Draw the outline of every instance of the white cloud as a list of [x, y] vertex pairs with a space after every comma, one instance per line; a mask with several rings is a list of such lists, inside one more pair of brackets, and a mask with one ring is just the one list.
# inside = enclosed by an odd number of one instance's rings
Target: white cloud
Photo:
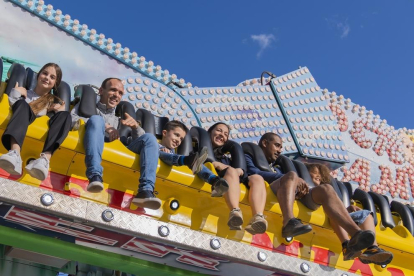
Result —
[[337, 24], [337, 28], [341, 33], [340, 37], [341, 39], [345, 38], [349, 35], [350, 29], [350, 27], [348, 23], [346, 22], [342, 23], [342, 22], [338, 23]]
[[260, 58], [264, 50], [270, 47], [273, 41], [276, 41], [276, 39], [274, 35], [272, 34], [262, 34], [258, 35], [251, 35], [251, 39], [259, 44], [260, 49], [259, 50], [257, 54], [257, 58]]
[[338, 16], [336, 16], [329, 18], [325, 18], [326, 21], [331, 29], [336, 29], [338, 33], [340, 38], [342, 39], [346, 38], [349, 34], [351, 30], [350, 25], [347, 18], [344, 20], [340, 20], [336, 17]]

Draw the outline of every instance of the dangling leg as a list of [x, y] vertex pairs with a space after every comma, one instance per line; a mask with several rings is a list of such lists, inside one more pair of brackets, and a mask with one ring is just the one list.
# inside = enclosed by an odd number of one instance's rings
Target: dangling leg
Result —
[[139, 155], [140, 161], [140, 175], [138, 193], [134, 198], [132, 202], [137, 205], [141, 207], [146, 208], [157, 210], [161, 207], [161, 200], [155, 197], [154, 193], [156, 176], [156, 172], [158, 164], [159, 152], [160, 154], [159, 147], [157, 140], [154, 135], [147, 133], [132, 141], [128, 148], [130, 150]]
[[225, 199], [227, 206], [231, 210], [228, 221], [228, 225], [230, 228], [230, 230], [240, 230], [242, 229], [241, 225], [243, 224], [243, 219], [241, 211], [239, 207], [240, 189], [239, 176], [237, 170], [231, 167], [228, 167], [223, 177], [229, 185], [228, 191], [223, 195]]
[[12, 107], [13, 114], [2, 137], [2, 142], [4, 147], [10, 151], [6, 154], [3, 154], [0, 158], [0, 167], [10, 174], [15, 175], [22, 175], [22, 161], [20, 155], [20, 151], [25, 137], [27, 132], [28, 126], [34, 121], [36, 117], [29, 105], [24, 99], [16, 101]]
[[47, 178], [49, 169], [49, 162], [51, 157], [55, 150], [59, 148], [60, 145], [64, 140], [67, 136], [71, 126], [71, 114], [67, 111], [62, 111], [55, 114], [50, 118], [49, 123], [49, 129], [43, 150], [39, 158], [29, 163], [26, 167], [26, 171], [33, 177], [43, 181]]
[[266, 190], [264, 180], [262, 176], [256, 175], [252, 175], [248, 177], [248, 183], [250, 188], [249, 193], [249, 201], [251, 206], [252, 212], [252, 218], [244, 230], [248, 231], [252, 235], [256, 234], [260, 234], [264, 233], [267, 229], [268, 224], [263, 215], [265, 205], [266, 201]]
[[102, 178], [103, 174], [103, 169], [101, 165], [103, 148], [104, 148], [105, 126], [104, 120], [101, 116], [97, 115], [92, 115], [88, 120], [86, 124], [85, 131], [84, 139], [83, 141], [85, 150], [85, 154], [86, 176], [88, 178], [89, 182], [87, 189], [90, 192], [99, 192], [103, 190], [103, 182]]

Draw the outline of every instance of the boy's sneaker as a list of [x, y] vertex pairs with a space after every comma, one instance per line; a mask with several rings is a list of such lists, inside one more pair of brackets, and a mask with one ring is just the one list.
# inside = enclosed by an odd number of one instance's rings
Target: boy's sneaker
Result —
[[229, 190], [229, 186], [227, 182], [224, 178], [216, 177], [215, 177], [212, 182], [211, 184], [212, 186], [212, 190], [211, 197], [220, 197]]
[[[193, 168], [193, 174], [196, 174], [200, 172], [202, 168], [203, 165], [208, 157], [208, 154], [207, 147], [203, 147], [200, 152], [199, 155], [198, 159], [196, 160], [195, 165]], [[195, 166], [195, 171], [194, 169]]]
[[49, 171], [49, 161], [46, 157], [45, 154], [41, 153], [40, 158], [31, 161], [25, 168], [29, 175], [33, 177], [42, 181], [46, 179], [48, 175]]
[[196, 153], [193, 152], [188, 155], [189, 156], [184, 157], [183, 163], [191, 169], [193, 174], [196, 174], [200, 172], [204, 163], [208, 156], [207, 147], [203, 147], [200, 152], [201, 153], [195, 152]]
[[242, 229], [243, 219], [241, 211], [239, 208], [235, 208], [230, 212], [229, 216], [228, 223], [227, 223], [230, 228], [230, 230], [240, 230]]
[[369, 247], [373, 244], [375, 240], [375, 233], [369, 230], [358, 230], [350, 240], [347, 246], [347, 251], [348, 249], [350, 255], [355, 254], [357, 252]]
[[132, 203], [133, 203], [140, 207], [145, 208], [156, 210], [160, 208], [161, 206], [161, 200], [155, 197], [154, 193], [153, 192], [148, 190], [143, 190], [145, 191], [138, 192], [138, 194], [133, 198]]
[[393, 254], [380, 248], [377, 246], [371, 246], [362, 253], [359, 257], [360, 261], [365, 264], [373, 263], [379, 265], [385, 265], [389, 264], [392, 260], [393, 258]]
[[20, 155], [14, 150], [10, 150], [8, 153], [4, 154], [0, 157], [0, 167], [8, 173], [12, 175], [21, 175], [22, 173], [22, 161]]
[[81, 123], [81, 119], [78, 119], [74, 124], [72, 128], [72, 131], [78, 131], [80, 127]]
[[101, 192], [104, 188], [103, 184], [103, 180], [101, 176], [99, 175], [94, 175], [89, 179], [89, 183], [87, 187], [87, 191], [89, 192], [96, 193]]
[[266, 232], [268, 225], [268, 223], [262, 214], [256, 214], [250, 221], [248, 225], [245, 228], [246, 231], [253, 235], [258, 234], [262, 234]]
[[313, 228], [309, 225], [305, 225], [300, 221], [302, 220], [295, 218], [293, 218], [288, 221], [288, 223], [283, 227], [282, 228], [282, 237], [286, 238], [289, 237], [293, 237], [310, 232], [312, 229]]
[[348, 245], [349, 241], [347, 241], [343, 243], [342, 246], [343, 259], [344, 261], [353, 260], [361, 255], [362, 252], [360, 251], [352, 251], [348, 249]]

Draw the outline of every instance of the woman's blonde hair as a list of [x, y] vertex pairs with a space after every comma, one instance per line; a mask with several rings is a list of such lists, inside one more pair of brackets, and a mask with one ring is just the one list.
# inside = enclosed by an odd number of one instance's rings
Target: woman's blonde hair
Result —
[[[54, 95], [53, 95], [50, 90], [47, 94], [43, 95], [36, 100], [30, 103], [29, 104], [32, 110], [36, 115], [40, 112], [46, 108], [48, 108], [54, 104], [55, 103], [62, 103], [63, 101], [58, 97]], [[38, 79], [43, 70], [44, 70], [48, 67], [52, 67], [55, 69], [56, 73], [56, 79], [55, 84], [53, 88], [54, 92], [56, 93], [59, 86], [61, 82], [62, 77], [62, 73], [61, 69], [58, 64], [52, 63], [47, 63], [39, 71], [37, 79]]]
[[328, 167], [322, 164], [318, 163], [305, 163], [306, 166], [309, 172], [316, 168], [318, 169], [321, 176], [321, 183], [324, 184], [330, 184], [331, 182], [331, 180], [330, 171]]

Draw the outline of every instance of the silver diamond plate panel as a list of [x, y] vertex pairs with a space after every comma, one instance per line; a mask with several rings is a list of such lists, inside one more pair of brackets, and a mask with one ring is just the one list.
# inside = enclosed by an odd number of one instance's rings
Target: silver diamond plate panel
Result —
[[[157, 242], [176, 246], [182, 248], [205, 253], [232, 261], [232, 260], [252, 266], [270, 270], [276, 270], [295, 275], [341, 275], [345, 272], [333, 268], [320, 265], [315, 263], [274, 252], [267, 251], [250, 245], [215, 236], [205, 233], [189, 229], [175, 224], [167, 223], [155, 220], [150, 217], [141, 215], [141, 216], [115, 209], [79, 198], [75, 198], [52, 192], [39, 188], [26, 185], [7, 179], [0, 179], [0, 201], [26, 207], [43, 212], [84, 222], [89, 225], [94, 226], [116, 232], [135, 236]], [[40, 201], [40, 197], [46, 192], [52, 194], [54, 198], [54, 204], [48, 207], [43, 206]], [[102, 212], [108, 209], [114, 213], [114, 219], [109, 222], [104, 222], [101, 217]], [[164, 238], [159, 236], [157, 228], [162, 225], [167, 225], [170, 231], [170, 235]], [[213, 238], [219, 238], [221, 245], [220, 249], [214, 250], [210, 247], [210, 240]], [[305, 274], [301, 270], [299, 265], [305, 262], [310, 266], [310, 272]], [[259, 261], [257, 257], [259, 252], [265, 252], [268, 258], [263, 262]], [[345, 273], [348, 275], [357, 275], [347, 272]]]
[[[0, 178], [0, 199], [21, 206], [33, 207], [35, 206], [38, 210], [65, 217], [71, 217], [84, 218], [86, 214], [87, 201], [83, 200], [76, 200], [76, 199], [62, 194], [51, 192], [47, 190], [26, 185], [7, 179]], [[53, 195], [55, 203], [50, 206], [45, 206], [41, 204], [40, 198], [44, 193], [49, 193]]]

